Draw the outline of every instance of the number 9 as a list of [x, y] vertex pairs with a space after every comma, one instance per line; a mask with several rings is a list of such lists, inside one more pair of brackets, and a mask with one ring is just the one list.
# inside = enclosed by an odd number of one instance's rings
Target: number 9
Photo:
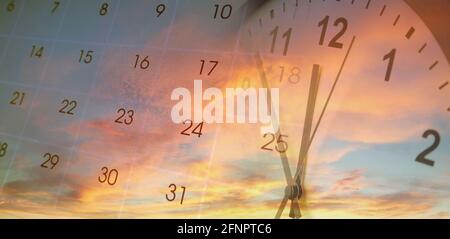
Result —
[[165, 4], [161, 4], [157, 5], [156, 10], [157, 15], [158, 13], [157, 17], [158, 17], [164, 12], [166, 7]]

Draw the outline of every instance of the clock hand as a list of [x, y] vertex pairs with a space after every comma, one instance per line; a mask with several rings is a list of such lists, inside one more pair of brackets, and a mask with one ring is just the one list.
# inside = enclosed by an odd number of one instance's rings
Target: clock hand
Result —
[[[310, 133], [312, 120], [311, 122], [310, 116], [312, 118], [314, 110], [315, 98], [314, 93], [315, 87], [318, 87], [319, 80], [320, 74], [320, 69], [316, 64], [313, 68], [313, 72], [312, 76], [309, 96], [307, 110], [307, 114], [305, 117], [305, 125], [302, 140], [302, 147], [301, 145], [299, 160], [296, 175], [295, 173], [294, 180], [295, 184], [300, 191], [298, 194], [299, 197], [303, 197], [303, 191], [302, 184], [305, 178], [305, 170], [307, 154], [309, 150], [328, 105], [332, 95], [333, 95], [336, 86], [346, 62], [355, 40], [355, 36], [354, 36], [347, 51], [338, 73], [334, 82], [331, 90], [328, 96], [325, 104], [321, 112], [318, 122], [315, 127], [310, 139], [308, 135]], [[294, 218], [300, 214], [297, 214], [298, 200], [293, 200], [291, 204], [291, 209], [290, 216]], [[295, 196], [293, 193], [290, 197]], [[317, 83], [317, 86], [313, 85]], [[279, 211], [283, 211], [280, 208]]]
[[289, 199], [287, 195], [289, 194], [286, 193], [283, 199], [280, 204], [279, 208], [276, 214], [275, 219], [279, 219], [281, 216], [285, 207], [286, 207], [286, 205]]
[[246, 20], [248, 19], [263, 6], [268, 2], [271, 0], [249, 0], [242, 6], [246, 8]]
[[[307, 150], [310, 139], [313, 121], [314, 116], [314, 112], [320, 81], [321, 69], [319, 65], [315, 64], [313, 67], [311, 79], [308, 99], [306, 111], [302, 138], [299, 156], [299, 162], [298, 160], [297, 170], [299, 170], [303, 164], [303, 160], [307, 161], [306, 160], [308, 150]], [[300, 213], [298, 202], [298, 198], [302, 197], [302, 186], [303, 181], [301, 181], [299, 177], [294, 178], [295, 185], [297, 188], [298, 192], [291, 204], [290, 217], [293, 218], [300, 218], [299, 212]]]
[[[335, 89], [337, 84], [339, 80], [344, 67], [352, 48], [356, 37], [354, 35], [344, 58], [334, 82], [331, 90], [330, 91], [324, 106], [322, 110], [319, 118], [312, 135], [307, 146], [306, 151], [307, 152], [308, 152], [314, 139], [321, 122], [324, 115], [328, 106]], [[306, 155], [304, 155], [299, 161], [297, 171], [294, 177], [296, 182], [298, 180], [304, 181], [305, 174], [304, 173], [305, 169]]]
[[289, 212], [289, 217], [296, 219], [300, 218], [301, 216], [300, 208], [299, 203], [298, 197], [293, 197], [291, 204], [290, 213]]
[[[292, 185], [292, 175], [287, 156], [285, 150], [280, 150], [280, 157], [281, 159], [284, 172], [286, 181], [288, 185]], [[255, 55], [256, 62], [259, 72], [261, 81], [264, 88], [269, 89], [269, 85], [265, 72], [263, 64], [262, 58], [259, 52], [258, 51]], [[274, 131], [276, 131], [275, 136], [277, 139], [281, 133], [281, 130], [278, 122], [277, 121], [278, 127], [276, 130], [274, 126]], [[268, 105], [268, 109], [271, 109], [271, 94], [270, 89], [268, 92], [268, 98], [267, 103]], [[271, 112], [272, 123], [273, 122], [277, 119], [276, 114], [279, 112]], [[279, 149], [283, 149], [284, 146], [281, 143], [277, 142]]]
[[[276, 219], [280, 218], [285, 207], [288, 201], [291, 200], [291, 209], [290, 216], [293, 218], [300, 218], [301, 214], [297, 196], [300, 189], [295, 184], [292, 179], [293, 179], [290, 168], [287, 156], [285, 150], [280, 150], [280, 155], [287, 185], [284, 198], [282, 200], [278, 210], [275, 216]], [[255, 56], [260, 75], [260, 77], [263, 87], [269, 89], [269, 84], [267, 80], [262, 59], [258, 51]], [[276, 130], [276, 138], [278, 138], [281, 133], [279, 122], [277, 122], [278, 128], [277, 131], [274, 126], [274, 131]], [[276, 116], [277, 112], [271, 112], [272, 124], [277, 118]], [[271, 98], [269, 90], [268, 101], [268, 108], [271, 108]], [[281, 143], [277, 142], [278, 146], [280, 149], [284, 147]], [[297, 194], [293, 191], [297, 190]]]

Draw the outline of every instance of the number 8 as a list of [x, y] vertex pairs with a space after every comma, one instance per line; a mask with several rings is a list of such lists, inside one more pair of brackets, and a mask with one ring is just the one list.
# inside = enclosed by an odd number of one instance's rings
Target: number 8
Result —
[[6, 155], [6, 151], [8, 147], [8, 144], [7, 143], [3, 143], [1, 144], [0, 145], [0, 157], [4, 157]]
[[103, 3], [101, 6], [99, 13], [102, 17], [103, 16], [107, 14], [109, 5], [107, 4], [109, 3]]

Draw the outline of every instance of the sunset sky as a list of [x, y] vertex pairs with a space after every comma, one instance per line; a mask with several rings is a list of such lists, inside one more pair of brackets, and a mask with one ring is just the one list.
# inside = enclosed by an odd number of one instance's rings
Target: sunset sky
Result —
[[[173, 123], [169, 115], [175, 102], [169, 98], [173, 89], [183, 87], [192, 90], [194, 80], [203, 80], [203, 87], [232, 88], [242, 87], [247, 78], [250, 87], [262, 88], [254, 52], [260, 52], [270, 86], [280, 89], [280, 124], [289, 146], [287, 154], [293, 172], [297, 163], [313, 64], [320, 64], [322, 72], [314, 120], [315, 126], [353, 35], [355, 40], [333, 96], [309, 151], [305, 187], [307, 197], [300, 207], [305, 218], [450, 218], [450, 212], [450, 100], [450, 86], [438, 90], [450, 77], [450, 69], [447, 60], [427, 27], [403, 1], [375, 0], [366, 10], [366, 1], [300, 1], [296, 9], [295, 0], [271, 1], [246, 19], [244, 0], [235, 1], [230, 19], [214, 19], [214, 4], [225, 5], [227, 1], [125, 1], [65, 1], [52, 13], [53, 1], [38, 1], [18, 1], [13, 12], [0, 13], [0, 144], [7, 142], [6, 156], [0, 157], [0, 218], [273, 218], [283, 197], [286, 184], [279, 153], [260, 149], [269, 140], [261, 134], [261, 124], [204, 124], [201, 137], [180, 135], [187, 125]], [[426, 157], [436, 162], [434, 168], [415, 162], [416, 157], [433, 143], [433, 137], [423, 138], [422, 134], [430, 128], [440, 133], [440, 145]], [[332, 24], [337, 17], [346, 17], [349, 26], [339, 41], [344, 44], [342, 50], [326, 46], [339, 29]], [[390, 81], [384, 82], [387, 64], [382, 58], [394, 48], [397, 52]], [[103, 167], [118, 171], [115, 185], [99, 182]], [[119, 109], [134, 110], [133, 121], [130, 125], [116, 123]], [[330, 18], [325, 44], [321, 47], [318, 43], [322, 28], [317, 25], [327, 14]], [[220, 61], [211, 75], [199, 74], [202, 61]], [[59, 161], [53, 169], [41, 167], [46, 153], [59, 155]], [[64, 99], [77, 102], [73, 115], [58, 113]], [[288, 28], [293, 28], [287, 57], [280, 53], [285, 40], [281, 36]], [[279, 37], [275, 54], [270, 54], [271, 31], [279, 25]], [[93, 61], [88, 64], [79, 61], [80, 50], [93, 50]], [[27, 93], [21, 106], [10, 104], [14, 91]], [[44, 47], [44, 55], [40, 58], [29, 56], [32, 45]], [[294, 66], [299, 69], [299, 83], [289, 83], [288, 78]], [[147, 57], [150, 65], [148, 69], [134, 68], [136, 60]], [[169, 184], [177, 184], [176, 199], [170, 203], [165, 196], [170, 194]], [[100, 17], [99, 10], [104, 2], [108, 3], [107, 13]], [[166, 6], [159, 17], [155, 10], [162, 2]], [[404, 36], [412, 26], [416, 31], [409, 40]], [[0, 0], [0, 11], [5, 11], [8, 1]], [[181, 205], [182, 186], [187, 188]], [[270, 9], [275, 9], [275, 17], [270, 19]], [[286, 70], [280, 83], [281, 66]], [[290, 202], [282, 215], [287, 218]], [[428, 46], [421, 52], [417, 52], [425, 42]], [[400, 13], [401, 17], [394, 27], [393, 22]], [[380, 17], [380, 12], [384, 5], [388, 6]], [[430, 70], [435, 61], [440, 62]], [[282, 2], [287, 5], [284, 12]]]

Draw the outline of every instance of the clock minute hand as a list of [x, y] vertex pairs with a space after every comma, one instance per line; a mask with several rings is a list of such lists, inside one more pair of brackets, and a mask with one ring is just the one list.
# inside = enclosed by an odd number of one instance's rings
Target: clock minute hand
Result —
[[[311, 77], [306, 112], [305, 117], [302, 137], [298, 163], [297, 168], [297, 172], [307, 159], [308, 148], [312, 129], [314, 114], [315, 107], [319, 88], [321, 72], [321, 67], [314, 63]], [[298, 203], [298, 199], [301, 198], [303, 189], [302, 187], [303, 181], [300, 180], [300, 177], [295, 177], [294, 180], [297, 192], [298, 195], [293, 195], [294, 199], [291, 204], [290, 214], [289, 214], [291, 218], [297, 218], [301, 217]]]
[[352, 39], [341, 66], [330, 91], [317, 123], [315, 127], [306, 149], [306, 154], [302, 156], [299, 160], [296, 175], [295, 173], [294, 180], [297, 181], [304, 181], [305, 174], [304, 173], [305, 169], [306, 155], [309, 150], [314, 139], [321, 122], [328, 106], [337, 84], [339, 80], [346, 62], [347, 62], [348, 57], [353, 47], [356, 38], [354, 35]]

